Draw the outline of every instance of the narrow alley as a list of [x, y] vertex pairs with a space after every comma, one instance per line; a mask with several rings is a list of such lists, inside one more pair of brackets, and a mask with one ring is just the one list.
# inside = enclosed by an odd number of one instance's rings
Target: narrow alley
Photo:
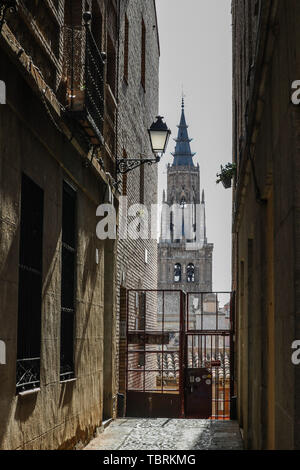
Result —
[[[214, 466], [214, 456], [204, 450], [241, 450], [244, 461], [248, 451], [300, 450], [300, 26], [300, 0], [0, 0], [0, 463], [4, 451], [29, 451], [52, 451], [63, 456], [68, 451], [93, 450], [97, 452], [71, 452], [73, 459], [96, 459], [96, 466], [127, 464], [128, 460], [113, 461], [113, 451], [128, 454], [152, 450], [151, 455], [193, 454], [191, 465], [203, 464], [203, 453]], [[111, 456], [107, 463], [98, 451]], [[171, 464], [163, 459], [153, 464]]]
[[119, 419], [113, 422], [97, 437], [91, 441], [85, 450], [185, 450], [243, 450], [243, 445], [238, 423], [234, 421], [218, 421], [193, 419], [189, 420], [157, 418], [159, 419], [136, 419]]

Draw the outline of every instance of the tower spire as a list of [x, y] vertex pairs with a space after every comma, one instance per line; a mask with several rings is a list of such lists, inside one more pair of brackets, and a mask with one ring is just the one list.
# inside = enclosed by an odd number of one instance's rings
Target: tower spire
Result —
[[175, 138], [176, 145], [175, 150], [172, 154], [174, 158], [173, 166], [194, 166], [193, 157], [196, 154], [191, 152], [190, 142], [193, 140], [189, 138], [188, 131], [188, 127], [186, 123], [185, 114], [185, 107], [184, 96], [182, 96], [181, 112], [181, 116], [180, 123], [177, 127], [178, 127], [178, 135], [176, 140]]

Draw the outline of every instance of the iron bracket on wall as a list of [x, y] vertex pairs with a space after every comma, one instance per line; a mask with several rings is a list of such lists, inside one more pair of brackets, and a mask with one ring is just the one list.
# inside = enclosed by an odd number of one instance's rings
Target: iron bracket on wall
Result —
[[145, 164], [150, 164], [148, 165], [156, 164], [160, 162], [160, 157], [158, 156], [152, 159], [148, 158], [144, 159], [142, 158], [130, 159], [126, 158], [120, 159], [117, 160], [117, 173], [121, 174], [125, 174]]

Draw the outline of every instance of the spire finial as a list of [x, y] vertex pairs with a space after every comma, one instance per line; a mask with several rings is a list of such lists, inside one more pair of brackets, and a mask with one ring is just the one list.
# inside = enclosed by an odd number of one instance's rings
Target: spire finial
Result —
[[185, 97], [183, 83], [182, 85], [182, 109], [184, 109], [185, 103], [184, 104], [184, 99]]
[[205, 202], [205, 193], [203, 188], [202, 195], [202, 204], [206, 203]]

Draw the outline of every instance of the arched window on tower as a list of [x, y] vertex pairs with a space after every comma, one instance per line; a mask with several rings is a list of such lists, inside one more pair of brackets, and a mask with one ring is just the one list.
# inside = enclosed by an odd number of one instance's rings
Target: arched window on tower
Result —
[[190, 263], [187, 267], [187, 282], [195, 282], [195, 268], [194, 264]]
[[181, 282], [181, 264], [177, 263], [176, 265], [175, 263], [174, 270], [174, 282]]

